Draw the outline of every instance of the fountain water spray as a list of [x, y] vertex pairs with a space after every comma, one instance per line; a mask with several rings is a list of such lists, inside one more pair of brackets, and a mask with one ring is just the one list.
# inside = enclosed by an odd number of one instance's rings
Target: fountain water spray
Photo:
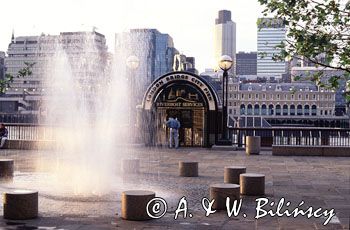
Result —
[[[117, 68], [113, 60], [104, 60], [107, 58], [100, 53], [94, 42], [95, 33], [86, 33], [84, 43], [79, 43], [80, 47], [71, 47], [68, 53], [66, 48], [58, 41], [53, 57], [47, 62], [46, 80], [45, 84], [48, 88], [46, 100], [44, 106], [47, 112], [46, 123], [53, 127], [53, 136], [58, 147], [55, 162], [51, 162], [55, 178], [52, 183], [55, 188], [73, 192], [78, 195], [101, 194], [109, 191], [116, 178], [116, 163], [123, 153], [119, 148], [121, 144], [128, 143], [128, 130], [126, 125], [128, 120], [128, 105], [126, 100], [127, 90], [125, 74]], [[106, 67], [101, 70], [101, 66]]]

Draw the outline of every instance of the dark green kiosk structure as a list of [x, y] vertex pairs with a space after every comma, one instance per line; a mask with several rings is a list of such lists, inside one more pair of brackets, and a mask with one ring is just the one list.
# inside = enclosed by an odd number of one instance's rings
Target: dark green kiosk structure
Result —
[[154, 81], [148, 88], [144, 96], [140, 115], [139, 123], [143, 131], [142, 138], [146, 145], [163, 146], [168, 144], [169, 131], [166, 127], [165, 122], [170, 117], [176, 118], [180, 121], [181, 125], [179, 133], [180, 146], [192, 147], [196, 146], [201, 147], [210, 147], [216, 143], [219, 137], [221, 120], [221, 102], [213, 86], [204, 79], [195, 74], [187, 72], [172, 72], [162, 76]]

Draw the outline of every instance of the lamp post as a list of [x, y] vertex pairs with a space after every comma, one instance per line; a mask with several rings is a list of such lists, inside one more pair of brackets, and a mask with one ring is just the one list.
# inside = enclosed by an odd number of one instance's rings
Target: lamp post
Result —
[[128, 57], [126, 61], [126, 65], [129, 66], [127, 67], [133, 70], [136, 70], [139, 66], [140, 62], [138, 57], [134, 55], [132, 55]]
[[227, 122], [228, 118], [227, 110], [228, 100], [228, 70], [230, 70], [233, 64], [233, 61], [231, 57], [227, 55], [222, 55], [219, 61], [219, 66], [222, 71], [223, 69], [222, 88], [222, 109], [223, 107], [222, 114], [222, 135], [221, 139], [223, 144], [228, 142]]
[[132, 125], [132, 122], [135, 121], [134, 116], [134, 114], [132, 114], [133, 109], [136, 109], [135, 100], [135, 96], [136, 98], [135, 92], [138, 92], [134, 89], [135, 87], [135, 81], [134, 77], [136, 70], [137, 69], [138, 69], [140, 62], [138, 57], [134, 55], [130, 55], [126, 60], [126, 66], [130, 69], [129, 80], [130, 80], [129, 87], [130, 92], [129, 104], [130, 105], [129, 110], [129, 124]]

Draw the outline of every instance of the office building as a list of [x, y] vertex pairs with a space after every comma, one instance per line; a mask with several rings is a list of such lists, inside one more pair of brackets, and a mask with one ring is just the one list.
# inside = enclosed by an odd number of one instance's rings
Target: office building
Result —
[[291, 75], [300, 77], [296, 81], [293, 77], [292, 80], [294, 82], [299, 82], [308, 83], [312, 82], [313, 76], [316, 74], [320, 74], [321, 81], [330, 87], [329, 79], [334, 76], [339, 76], [339, 84], [338, 88], [334, 89], [335, 93], [335, 114], [339, 116], [346, 114], [347, 104], [348, 103], [344, 95], [346, 91], [346, 81], [344, 77], [345, 73], [344, 71], [330, 68], [317, 67], [312, 64], [308, 64], [302, 63], [303, 65], [299, 66], [295, 66], [291, 68]]
[[230, 71], [235, 75], [236, 69], [236, 23], [232, 21], [231, 16], [231, 12], [227, 10], [220, 10], [218, 16], [219, 17], [215, 20], [214, 43], [214, 57], [216, 61], [219, 61], [222, 55], [227, 55], [232, 58], [234, 62], [233, 66]]
[[[78, 81], [90, 84], [87, 79], [98, 81], [103, 76], [107, 58], [107, 49], [105, 36], [94, 31], [92, 32], [63, 32], [58, 35], [23, 36], [15, 37], [13, 33], [7, 52], [8, 56], [5, 59], [6, 73], [16, 76], [20, 70], [26, 66], [25, 63], [35, 63], [32, 69], [32, 74], [23, 78], [15, 78], [11, 86], [0, 99], [1, 106], [10, 116], [14, 114], [19, 114], [23, 115], [23, 122], [36, 122], [37, 116], [40, 112], [44, 94], [49, 85], [45, 85], [45, 81], [49, 70], [48, 65], [57, 51], [61, 49], [68, 59], [70, 66], [67, 66]], [[6, 121], [7, 117], [1, 118]]]
[[258, 51], [257, 64], [257, 77], [261, 78], [265, 78], [268, 80], [275, 80], [282, 79], [282, 75], [287, 72], [287, 66], [285, 61], [277, 61], [273, 60], [274, 55], [280, 54], [280, 50], [276, 46], [281, 44], [281, 42], [285, 41], [286, 35], [286, 28], [284, 22], [281, 20], [270, 18], [260, 18], [259, 21], [257, 36], [257, 47]]
[[257, 73], [257, 53], [255, 52], [240, 52], [236, 54], [236, 75], [241, 78], [252, 79], [256, 79]]
[[137, 80], [141, 91], [145, 91], [146, 87], [154, 80], [165, 73], [172, 71], [174, 62], [174, 56], [179, 52], [175, 49], [172, 37], [168, 34], [161, 33], [156, 29], [131, 29], [130, 31], [116, 34], [115, 41], [115, 54], [119, 63], [126, 63], [121, 60], [125, 60], [130, 56], [136, 56], [139, 60], [139, 67], [133, 73], [143, 77]]
[[5, 75], [5, 52], [0, 51], [0, 79], [3, 79]]
[[340, 116], [336, 116], [336, 92], [328, 89], [321, 88], [310, 82], [306, 83], [240, 83], [236, 82], [229, 85], [229, 108], [228, 113], [232, 121], [236, 121], [232, 125], [243, 127], [280, 126], [307, 126], [330, 127], [349, 127], [349, 117], [344, 115]]

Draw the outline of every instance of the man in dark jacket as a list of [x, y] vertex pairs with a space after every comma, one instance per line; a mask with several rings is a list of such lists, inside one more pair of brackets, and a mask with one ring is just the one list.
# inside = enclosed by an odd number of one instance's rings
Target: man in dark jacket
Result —
[[2, 124], [4, 123], [0, 124], [0, 148], [3, 148], [8, 137], [8, 131], [4, 124]]

